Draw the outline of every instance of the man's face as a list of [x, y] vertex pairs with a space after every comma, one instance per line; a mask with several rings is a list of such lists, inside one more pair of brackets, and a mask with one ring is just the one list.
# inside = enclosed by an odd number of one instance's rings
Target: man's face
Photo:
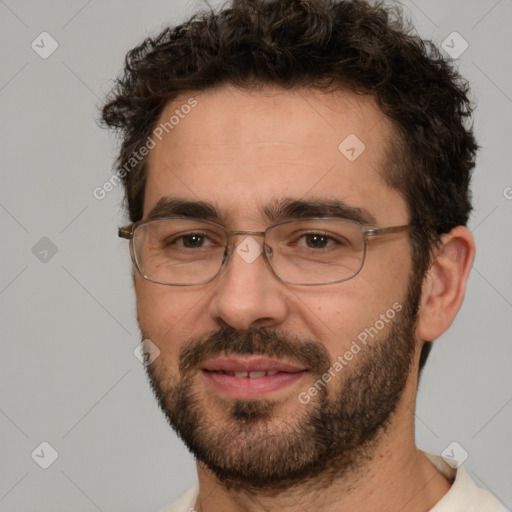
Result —
[[[418, 298], [418, 285], [410, 286], [412, 273], [411, 251], [406, 233], [369, 238], [365, 263], [360, 273], [351, 280], [329, 285], [301, 286], [282, 283], [272, 272], [261, 253], [253, 262], [234, 249], [218, 276], [207, 284], [177, 287], [152, 283], [137, 273], [135, 279], [139, 325], [144, 339], [150, 339], [160, 349], [160, 356], [146, 369], [162, 408], [194, 454], [228, 484], [260, 487], [285, 486], [322, 470], [354, 466], [390, 420], [405, 387], [417, 385], [409, 379], [410, 363], [418, 356], [414, 332], [414, 311]], [[392, 131], [389, 123], [370, 98], [343, 92], [329, 95], [305, 91], [285, 92], [269, 88], [256, 93], [223, 87], [196, 95], [197, 105], [166, 134], [149, 155], [144, 217], [164, 198], [209, 203], [221, 214], [214, 220], [230, 230], [261, 231], [280, 218], [269, 219], [265, 212], [286, 201], [321, 203], [336, 200], [360, 211], [372, 228], [408, 224], [407, 206], [401, 195], [386, 186], [382, 178]], [[165, 122], [188, 101], [188, 95], [168, 105], [159, 120]], [[242, 371], [262, 371], [264, 365], [278, 374], [246, 376]], [[331, 367], [331, 378], [319, 386], [318, 381]], [[245, 235], [233, 237], [234, 245], [244, 244]]]

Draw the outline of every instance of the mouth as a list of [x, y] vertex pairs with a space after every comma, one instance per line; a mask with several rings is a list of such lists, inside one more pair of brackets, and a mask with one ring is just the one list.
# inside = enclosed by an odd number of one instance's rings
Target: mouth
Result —
[[223, 395], [234, 398], [243, 399], [253, 399], [266, 397], [270, 394], [291, 386], [302, 378], [308, 371], [305, 367], [279, 360], [258, 356], [233, 356], [229, 357], [221, 357], [205, 362], [200, 371], [211, 388]]
[[[238, 372], [233, 371], [215, 370], [211, 370], [217, 373], [227, 375], [232, 377], [241, 378], [259, 378], [267, 376], [271, 376], [281, 373], [275, 370], [269, 371], [271, 370], [255, 371], [236, 371]], [[208, 369], [204, 371], [209, 371]]]

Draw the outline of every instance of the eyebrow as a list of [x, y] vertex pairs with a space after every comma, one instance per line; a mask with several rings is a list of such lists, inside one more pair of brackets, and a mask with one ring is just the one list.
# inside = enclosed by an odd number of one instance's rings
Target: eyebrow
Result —
[[[377, 222], [373, 215], [365, 209], [349, 205], [342, 200], [332, 199], [311, 199], [307, 200], [290, 198], [284, 198], [273, 202], [262, 209], [262, 214], [268, 222], [277, 222], [290, 219], [302, 219], [316, 217], [328, 217], [343, 218], [356, 221], [366, 226], [376, 226]], [[151, 210], [146, 218], [150, 220], [168, 217], [196, 218], [225, 224], [226, 216], [215, 203], [199, 200], [190, 200], [163, 196]]]
[[209, 203], [205, 201], [194, 201], [183, 199], [168, 197], [162, 197], [148, 214], [147, 219], [150, 220], [168, 217], [175, 217], [194, 218], [219, 222], [224, 219], [219, 210], [213, 203]]
[[356, 221], [364, 225], [376, 225], [376, 220], [372, 214], [365, 209], [349, 205], [342, 200], [334, 199], [325, 199], [323, 198], [306, 200], [289, 198], [286, 198], [275, 202], [263, 209], [263, 212], [269, 221], [277, 222], [281, 220], [292, 218], [300, 219], [314, 217], [331, 217], [342, 218]]

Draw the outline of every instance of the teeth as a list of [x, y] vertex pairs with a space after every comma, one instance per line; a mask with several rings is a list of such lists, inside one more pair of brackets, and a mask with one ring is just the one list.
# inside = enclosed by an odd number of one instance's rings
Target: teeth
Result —
[[253, 371], [249, 372], [245, 371], [244, 372], [240, 372], [226, 371], [220, 370], [216, 372], [235, 377], [240, 378], [260, 378], [266, 376], [271, 376], [276, 375], [279, 371]]
[[249, 377], [252, 378], [264, 377], [266, 374], [266, 372], [264, 371], [253, 371], [249, 372]]

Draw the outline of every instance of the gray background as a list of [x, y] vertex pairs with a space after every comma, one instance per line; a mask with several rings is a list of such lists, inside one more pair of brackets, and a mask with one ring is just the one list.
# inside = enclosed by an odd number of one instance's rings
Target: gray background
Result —
[[[155, 0], [134, 3], [118, 0], [28, 1], [0, 0], [0, 44], [2, 71], [0, 82], [2, 186], [0, 190], [0, 212], [2, 256], [0, 291], [2, 345], [0, 413], [1, 445], [0, 511], [155, 511], [173, 500], [195, 482], [195, 464], [162, 417], [146, 381], [143, 368], [133, 353], [139, 341], [126, 242], [116, 238], [116, 227], [124, 221], [119, 186], [100, 201], [91, 192], [110, 178], [115, 141], [95, 124], [97, 107], [121, 68], [126, 51], [168, 22], [176, 23], [198, 6], [192, 2]], [[463, 74], [472, 81], [474, 98], [480, 104], [474, 125], [482, 148], [474, 181], [474, 212], [470, 224], [479, 246], [465, 304], [453, 327], [436, 343], [422, 381], [417, 416], [417, 441], [420, 447], [438, 455], [455, 440], [470, 454], [465, 464], [472, 477], [512, 508], [512, 453], [510, 431], [512, 416], [511, 340], [512, 320], [512, 220], [511, 130], [512, 108], [511, 40], [512, 0], [424, 0], [402, 2], [421, 35], [440, 43], [456, 30], [470, 45], [458, 60]], [[60, 46], [45, 60], [30, 47], [43, 30], [49, 32]], [[34, 462], [49, 462], [49, 449], [33, 451], [45, 440], [58, 452], [58, 459], [46, 470]]]

